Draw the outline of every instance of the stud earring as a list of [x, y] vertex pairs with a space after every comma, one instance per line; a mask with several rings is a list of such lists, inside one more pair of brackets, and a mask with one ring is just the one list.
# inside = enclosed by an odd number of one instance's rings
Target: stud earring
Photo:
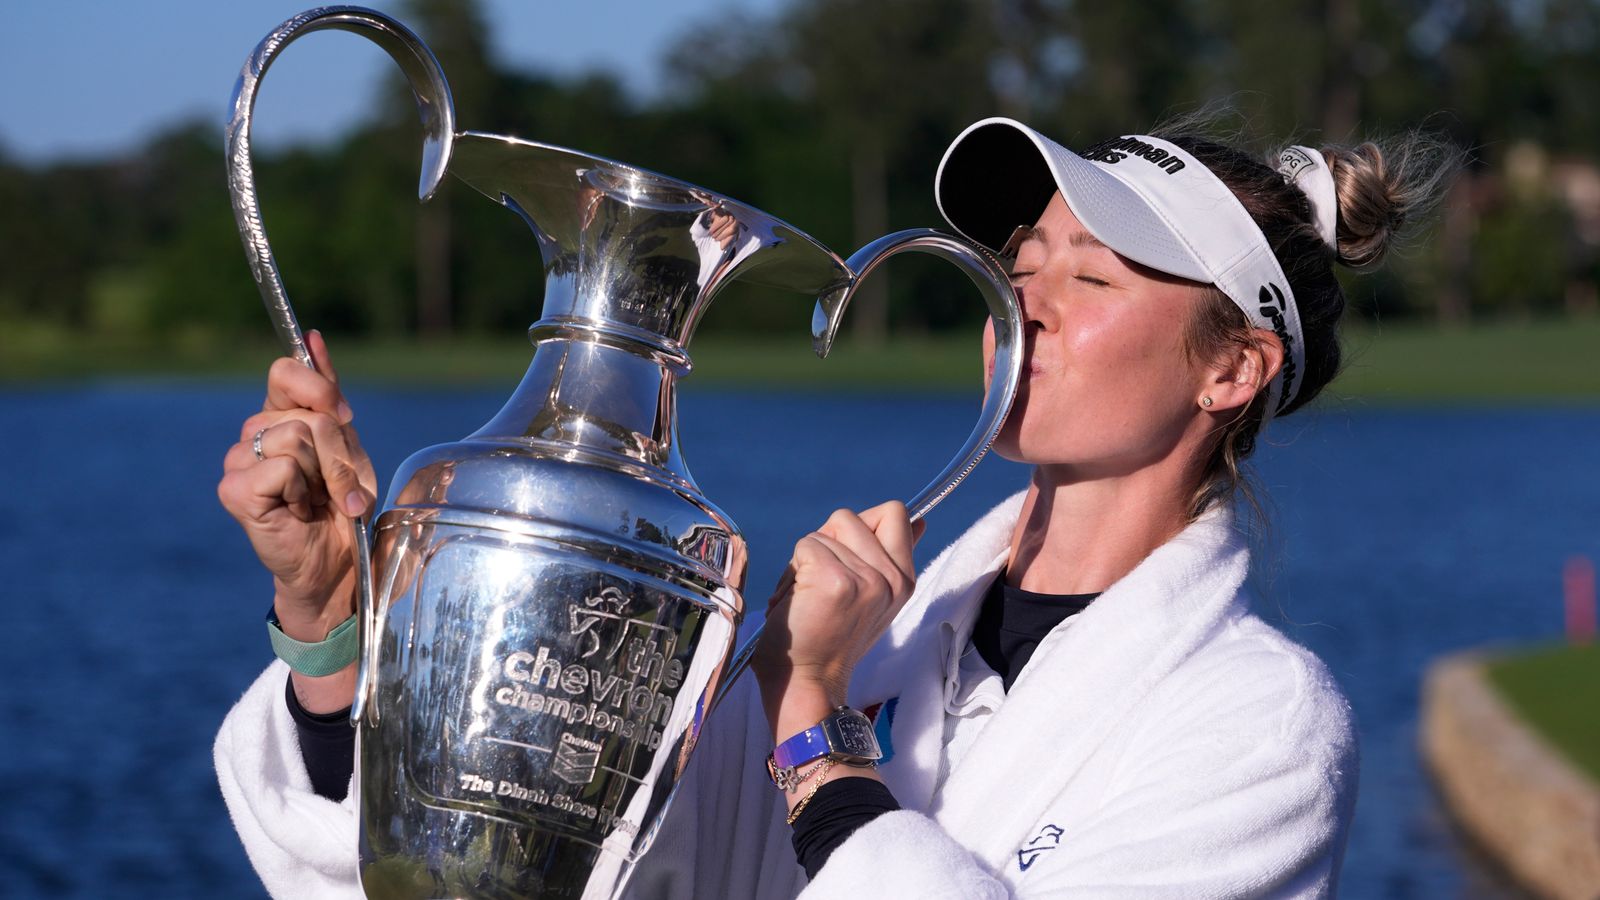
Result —
[[1201, 405], [1206, 408], [1210, 408], [1213, 404], [1213, 399], [1209, 396], [1203, 396], [1201, 399]]

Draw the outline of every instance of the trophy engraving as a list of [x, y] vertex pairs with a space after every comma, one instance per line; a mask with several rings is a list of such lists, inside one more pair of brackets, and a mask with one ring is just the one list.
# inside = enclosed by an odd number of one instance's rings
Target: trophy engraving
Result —
[[550, 770], [554, 776], [575, 785], [585, 785], [592, 781], [598, 766], [601, 745], [584, 740], [569, 733], [563, 733]]
[[[681, 701], [690, 678], [694, 640], [708, 634], [725, 649], [734, 623], [727, 616], [707, 617], [699, 607], [681, 602], [671, 586], [636, 572], [579, 559], [554, 548], [540, 550], [473, 533], [443, 542], [425, 563], [417, 582], [411, 653], [412, 665], [428, 673], [410, 697], [393, 697], [396, 709], [410, 702], [407, 748], [400, 756], [413, 789], [432, 806], [472, 807], [487, 816], [570, 832], [600, 845], [615, 828], [635, 834], [645, 822], [623, 807], [638, 787], [648, 782], [657, 750], [699, 728], [690, 718], [700, 693]], [[380, 697], [387, 699], [388, 678], [380, 675]], [[382, 724], [366, 734], [387, 733]]]
[[996, 326], [995, 372], [978, 423], [957, 455], [907, 507], [919, 518], [961, 481], [989, 446], [1013, 400], [1021, 359], [1021, 316], [1003, 270], [987, 253], [957, 237], [923, 229], [886, 236], [844, 260], [801, 232], [759, 210], [672, 178], [569, 149], [456, 129], [447, 84], [431, 52], [399, 21], [360, 7], [326, 7], [295, 16], [261, 41], [240, 75], [228, 130], [229, 188], [248, 259], [279, 337], [292, 355], [311, 365], [261, 223], [249, 153], [250, 118], [259, 81], [279, 52], [301, 34], [328, 28], [361, 33], [389, 51], [409, 77], [424, 122], [425, 148], [419, 195], [426, 200], [447, 171], [523, 219], [540, 249], [545, 287], [541, 315], [528, 331], [534, 353], [525, 377], [498, 414], [471, 436], [416, 452], [398, 468], [367, 545], [366, 523], [356, 522], [361, 655], [352, 721], [359, 726], [360, 878], [368, 897], [608, 898], [620, 892], [632, 864], [645, 852], [716, 698], [743, 666], [731, 653], [740, 618], [747, 552], [738, 527], [700, 492], [678, 448], [675, 383], [692, 368], [687, 347], [707, 307], [728, 282], [741, 277], [814, 296], [813, 345], [825, 357], [856, 285], [889, 256], [915, 249], [950, 260], [978, 286]]
[[[626, 618], [624, 611], [628, 605], [627, 598], [617, 589], [609, 587], [590, 597], [586, 597], [580, 602], [569, 605], [569, 610], [571, 633], [575, 635], [585, 634], [590, 643], [583, 656], [588, 657], [600, 652], [603, 647], [599, 629], [594, 627], [607, 620], [620, 621]], [[606, 659], [613, 659], [620, 648], [625, 637], [625, 631], [615, 629], [616, 635], [605, 655]]]

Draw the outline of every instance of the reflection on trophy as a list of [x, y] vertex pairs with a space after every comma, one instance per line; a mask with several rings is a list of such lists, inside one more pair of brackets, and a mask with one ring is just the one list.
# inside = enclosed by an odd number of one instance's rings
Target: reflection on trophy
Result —
[[[359, 726], [360, 878], [369, 897], [613, 897], [632, 863], [647, 849], [716, 695], [737, 673], [731, 650], [742, 614], [746, 551], [738, 527], [700, 492], [678, 448], [675, 385], [692, 367], [686, 347], [709, 303], [739, 277], [818, 297], [813, 344], [825, 356], [856, 285], [884, 258], [905, 250], [927, 251], [953, 262], [978, 284], [997, 326], [996, 371], [979, 422], [956, 458], [908, 507], [920, 517], [966, 476], [991, 441], [1014, 397], [1020, 359], [1020, 316], [1003, 272], [987, 254], [958, 238], [926, 230], [890, 234], [845, 261], [803, 233], [751, 207], [667, 177], [573, 150], [456, 129], [448, 87], [431, 52], [402, 24], [371, 10], [333, 6], [304, 13], [281, 25], [255, 49], [239, 79], [228, 129], [229, 187], [250, 263], [287, 352], [311, 364], [260, 221], [249, 150], [250, 117], [260, 78], [283, 47], [307, 32], [336, 28], [370, 37], [401, 64], [416, 96], [426, 132], [420, 194], [426, 200], [447, 171], [523, 218], [539, 244], [545, 279], [542, 315], [528, 331], [535, 350], [527, 373], [499, 414], [463, 441], [423, 449], [401, 464], [372, 532], [370, 556], [360, 549], [362, 652], [352, 720]], [[358, 548], [367, 546], [366, 524], [357, 522]]]

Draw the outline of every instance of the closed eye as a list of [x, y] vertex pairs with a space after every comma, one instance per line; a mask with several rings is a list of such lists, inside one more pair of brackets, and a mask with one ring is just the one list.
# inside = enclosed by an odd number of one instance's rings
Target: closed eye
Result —
[[1030, 276], [1035, 273], [1031, 271], [1022, 271], [1014, 270], [1009, 273], [1010, 282], [1014, 287], [1018, 286]]
[[1075, 276], [1076, 280], [1096, 286], [1101, 287], [1110, 287], [1110, 282], [1104, 280], [1090, 275], [1080, 275]]

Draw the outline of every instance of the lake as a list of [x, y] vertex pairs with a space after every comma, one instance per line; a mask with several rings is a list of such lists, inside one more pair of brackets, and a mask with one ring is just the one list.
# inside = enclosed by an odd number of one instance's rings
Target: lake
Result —
[[[260, 623], [272, 590], [241, 534], [214, 499], [222, 455], [260, 399], [256, 385], [147, 382], [0, 390], [0, 457], [9, 481], [0, 497], [0, 563], [7, 573], [0, 610], [5, 737], [0, 759], [0, 895], [30, 897], [247, 897], [261, 894], [218, 795], [210, 760], [212, 737], [226, 710], [271, 657]], [[1361, 793], [1342, 882], [1347, 897], [1519, 897], [1452, 832], [1418, 763], [1415, 736], [1420, 678], [1429, 659], [1463, 647], [1558, 640], [1562, 629], [1560, 567], [1575, 553], [1600, 559], [1600, 481], [1594, 474], [1600, 410], [1582, 408], [1437, 410], [1334, 405], [1280, 422], [1258, 454], [1258, 480], [1271, 500], [1271, 526], [1256, 567], [1264, 614], [1323, 657], [1351, 697], [1362, 735]], [[752, 547], [750, 605], [759, 609], [793, 542], [839, 506], [859, 507], [913, 492], [951, 453], [976, 414], [977, 396], [690, 391], [682, 398], [683, 448], [704, 490], [743, 526]], [[511, 388], [501, 390], [352, 388], [358, 424], [383, 480], [411, 450], [464, 435], [492, 415]], [[1026, 483], [1023, 467], [989, 459], [932, 517], [919, 556], [928, 559], [976, 516]]]

